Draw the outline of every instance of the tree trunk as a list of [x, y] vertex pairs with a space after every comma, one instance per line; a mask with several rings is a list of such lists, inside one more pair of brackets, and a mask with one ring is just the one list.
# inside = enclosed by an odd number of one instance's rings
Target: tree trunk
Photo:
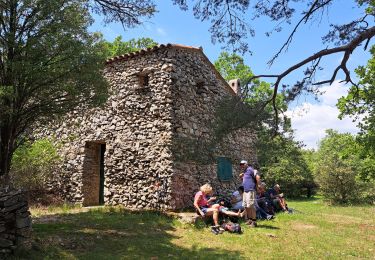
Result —
[[0, 186], [8, 186], [10, 183], [9, 173], [10, 169], [12, 156], [14, 151], [14, 146], [15, 142], [14, 135], [13, 136], [12, 131], [11, 127], [2, 126], [0, 129], [0, 175], [1, 181]]

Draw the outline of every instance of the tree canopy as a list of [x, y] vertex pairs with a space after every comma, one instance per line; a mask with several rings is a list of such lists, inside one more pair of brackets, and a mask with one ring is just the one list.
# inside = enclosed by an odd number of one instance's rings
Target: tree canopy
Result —
[[361, 131], [360, 134], [360, 140], [363, 142], [375, 158], [375, 46], [371, 47], [372, 58], [368, 61], [367, 66], [361, 66], [356, 69], [356, 72], [360, 80], [357, 84], [353, 85], [350, 89], [347, 96], [340, 98], [337, 105], [341, 112], [340, 117], [351, 116], [358, 121], [358, 125]]
[[[276, 128], [274, 124], [280, 125], [283, 130], [290, 127], [290, 123], [289, 119], [285, 117], [281, 118], [274, 118], [275, 114], [273, 112], [273, 105], [277, 106], [277, 110], [283, 112], [287, 110], [287, 104], [283, 93], [278, 93], [275, 104], [270, 105], [267, 101], [269, 97], [273, 93], [271, 84], [261, 80], [252, 78], [254, 75], [250, 67], [244, 63], [244, 59], [236, 53], [229, 54], [228, 52], [222, 52], [218, 58], [214, 63], [215, 67], [222, 76], [228, 81], [232, 79], [240, 79], [241, 93], [240, 95], [244, 97], [243, 100], [238, 100], [238, 102], [246, 101], [245, 102], [251, 110], [251, 116], [247, 116], [240, 118], [244, 122], [253, 122], [254, 120], [260, 123], [265, 124], [270, 128]], [[238, 114], [242, 113], [247, 114], [242, 111], [234, 111], [233, 107], [238, 108], [242, 107], [238, 105], [228, 108], [234, 113]], [[230, 121], [236, 117], [231, 116], [227, 119]], [[231, 113], [229, 110], [227, 113]]]
[[120, 22], [125, 26], [132, 26], [142, 23], [142, 19], [153, 15], [155, 11], [155, 6], [152, 1], [136, 0], [85, 0], [9, 0], [0, 2], [0, 172], [0, 176], [8, 174], [11, 160], [14, 150], [24, 139], [35, 123], [45, 123], [60, 115], [72, 110], [79, 105], [91, 106], [100, 104], [106, 97], [107, 87], [101, 73], [105, 58], [98, 44], [100, 38], [97, 34], [89, 33], [88, 28], [93, 22], [92, 12], [105, 15], [105, 22]]
[[[213, 41], [229, 46], [236, 52], [244, 53], [251, 50], [249, 43], [249, 38], [255, 35], [256, 29], [252, 24], [255, 19], [262, 17], [268, 17], [276, 25], [267, 33], [268, 37], [273, 33], [282, 31], [285, 24], [292, 24], [292, 30], [269, 62], [269, 66], [273, 64], [282, 53], [290, 47], [297, 32], [307, 25], [311, 26], [318, 25], [322, 20], [325, 13], [337, 11], [331, 7], [338, 0], [272, 0], [268, 1], [260, 0], [253, 1], [233, 0], [202, 0], [198, 1], [180, 0], [172, 1], [186, 11], [192, 4], [194, 16], [202, 21], [207, 21], [211, 23], [210, 31]], [[290, 67], [280, 73], [271, 75], [255, 75], [254, 78], [268, 78], [273, 80], [273, 92], [266, 102], [276, 103], [277, 94], [281, 91], [285, 92], [288, 100], [293, 100], [303, 92], [318, 94], [318, 86], [324, 84], [332, 84], [337, 78], [340, 71], [344, 73], [344, 82], [354, 83], [348, 68], [348, 63], [353, 51], [362, 46], [366, 49], [370, 41], [375, 34], [374, 17], [375, 13], [374, 8], [375, 4], [374, 0], [352, 0], [353, 8], [363, 11], [361, 15], [344, 24], [331, 24], [330, 29], [322, 38], [322, 43], [327, 47], [308, 55], [299, 61], [294, 61]], [[331, 76], [322, 80], [316, 80], [315, 75], [321, 68], [321, 61], [326, 57], [335, 54], [341, 54], [341, 62], [329, 72]], [[304, 77], [292, 85], [283, 84], [284, 77], [299, 69], [304, 69]], [[276, 114], [279, 112], [275, 103], [273, 107]]]
[[103, 48], [104, 55], [107, 59], [116, 56], [122, 55], [128, 53], [137, 51], [141, 49], [144, 49], [153, 47], [159, 44], [152, 39], [150, 38], [140, 38], [134, 39], [134, 38], [127, 41], [123, 41], [121, 36], [117, 36], [113, 42], [109, 42], [104, 40], [98, 44]]

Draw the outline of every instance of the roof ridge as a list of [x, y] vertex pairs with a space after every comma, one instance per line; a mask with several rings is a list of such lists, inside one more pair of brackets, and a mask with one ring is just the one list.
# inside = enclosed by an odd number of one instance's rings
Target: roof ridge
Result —
[[153, 47], [143, 49], [133, 52], [118, 56], [111, 58], [106, 61], [106, 64], [110, 64], [116, 61], [125, 60], [126, 60], [135, 56], [142, 55], [146, 53], [150, 53], [157, 50], [167, 48], [175, 48], [180, 49], [191, 50], [196, 51], [202, 54], [203, 57], [209, 65], [213, 70], [218, 78], [224, 82], [226, 87], [229, 89], [232, 94], [233, 95], [237, 95], [236, 94], [232, 88], [230, 87], [228, 83], [216, 69], [214, 65], [212, 63], [204, 53], [202, 47], [196, 47], [179, 44], [175, 44], [167, 43], [168, 44], [163, 44], [157, 45]]
[[160, 44], [152, 47], [140, 49], [140, 50], [132, 52], [117, 56], [111, 58], [106, 60], [105, 64], [109, 64], [115, 61], [121, 60], [125, 60], [132, 57], [155, 51], [160, 49], [167, 48], [178, 48], [199, 51], [203, 52], [203, 48], [201, 47], [196, 47], [179, 44], [174, 44], [169, 43], [165, 44]]

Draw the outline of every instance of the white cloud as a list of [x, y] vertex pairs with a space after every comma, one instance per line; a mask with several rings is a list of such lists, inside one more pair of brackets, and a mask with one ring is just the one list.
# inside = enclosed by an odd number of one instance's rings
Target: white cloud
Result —
[[297, 141], [303, 141], [307, 148], [317, 148], [318, 143], [325, 135], [325, 129], [334, 129], [342, 133], [346, 132], [353, 133], [357, 133], [358, 131], [356, 124], [351, 119], [346, 117], [342, 120], [338, 119], [339, 112], [335, 105], [336, 105], [338, 98], [346, 95], [348, 89], [345, 85], [335, 81], [331, 86], [325, 86], [321, 88], [325, 93], [320, 97], [321, 103], [315, 104], [306, 102], [292, 110], [288, 110], [286, 114], [291, 118], [292, 124], [292, 128], [295, 129], [295, 136]]
[[159, 35], [162, 36], [167, 36], [167, 32], [163, 29], [164, 28], [158, 27], [156, 30]]

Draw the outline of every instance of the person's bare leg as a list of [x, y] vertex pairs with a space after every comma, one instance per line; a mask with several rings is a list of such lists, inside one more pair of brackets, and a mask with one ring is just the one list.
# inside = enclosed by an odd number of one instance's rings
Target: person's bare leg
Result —
[[251, 227], [255, 227], [257, 226], [256, 219], [256, 209], [254, 205], [253, 204], [250, 208], [249, 206], [249, 210], [250, 212], [248, 213], [249, 219], [250, 220], [246, 223]]
[[281, 198], [280, 201], [281, 206], [284, 211], [288, 210], [286, 209], [286, 205], [285, 200]]
[[256, 221], [256, 209], [254, 205], [251, 207], [250, 206], [250, 210], [251, 214], [250, 212], [250, 218], [254, 221]]
[[218, 212], [219, 214], [218, 210], [214, 210], [216, 211], [213, 211], [213, 219], [215, 226], [218, 226], [219, 225], [218, 216], [219, 216]]
[[222, 211], [222, 213], [229, 216], [242, 217], [243, 215], [240, 210], [238, 212], [228, 211]]
[[251, 220], [252, 217], [251, 212], [251, 207], [247, 207], [245, 208], [246, 214], [246, 216], [247, 220]]

